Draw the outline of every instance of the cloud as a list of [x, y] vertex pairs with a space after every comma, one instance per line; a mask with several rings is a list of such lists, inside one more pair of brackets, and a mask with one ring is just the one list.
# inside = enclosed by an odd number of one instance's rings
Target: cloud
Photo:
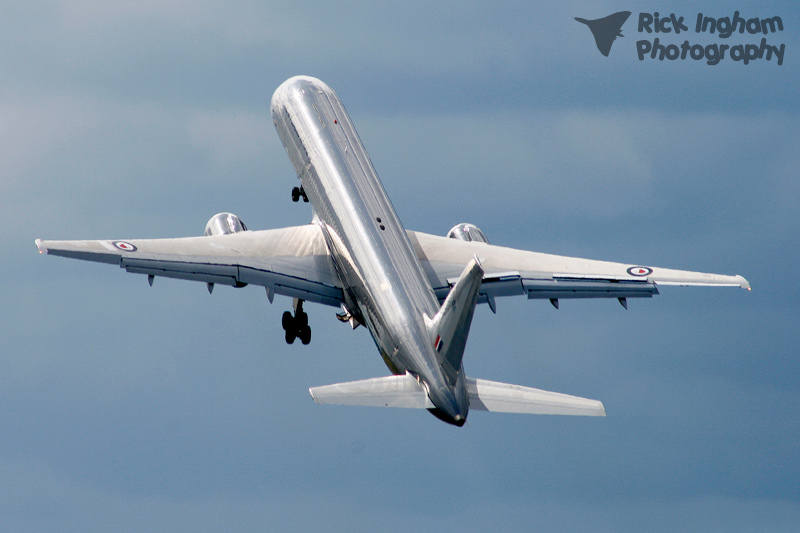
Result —
[[280, 143], [272, 130], [272, 121], [267, 108], [261, 114], [243, 111], [198, 111], [188, 118], [187, 128], [190, 140], [201, 150], [211, 154], [215, 166], [218, 170], [239, 165], [244, 161], [248, 161], [263, 154], [265, 146], [279, 147]]
[[[739, 222], [762, 225], [761, 218], [771, 212], [767, 199], [785, 189], [786, 164], [791, 164], [793, 150], [792, 115], [670, 114], [649, 110], [596, 111], [569, 109], [558, 111], [484, 112], [449, 115], [411, 115], [399, 117], [358, 117], [354, 119], [388, 190], [401, 206], [420, 206], [428, 212], [472, 212], [474, 216], [482, 216], [503, 205], [515, 213], [542, 213], [583, 222], [604, 217], [623, 220], [647, 214], [650, 219], [683, 209], [686, 221], [701, 231], [731, 222], [731, 208], [739, 208]], [[477, 191], [482, 195], [480, 205], [471, 200]]]

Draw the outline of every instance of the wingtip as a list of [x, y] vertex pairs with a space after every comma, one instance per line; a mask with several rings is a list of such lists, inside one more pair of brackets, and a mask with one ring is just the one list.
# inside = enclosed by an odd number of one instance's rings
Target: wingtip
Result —
[[739, 286], [743, 289], [750, 291], [752, 290], [751, 286], [748, 280], [743, 277], [744, 276], [737, 275], [737, 277], [739, 281]]
[[42, 239], [37, 239], [36, 238], [35, 243], [40, 254], [44, 254], [47, 253], [47, 249], [44, 245], [44, 243]]

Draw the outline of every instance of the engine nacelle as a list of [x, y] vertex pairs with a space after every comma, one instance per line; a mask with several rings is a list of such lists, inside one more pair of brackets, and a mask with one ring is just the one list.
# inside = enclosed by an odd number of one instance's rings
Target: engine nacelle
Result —
[[247, 231], [246, 227], [239, 217], [230, 213], [218, 213], [211, 218], [206, 225], [204, 235], [207, 236], [214, 236], [231, 234], [243, 231]]
[[489, 242], [484, 233], [475, 225], [467, 223], [460, 223], [455, 226], [448, 232], [447, 237], [459, 240], [476, 242], [489, 243]]

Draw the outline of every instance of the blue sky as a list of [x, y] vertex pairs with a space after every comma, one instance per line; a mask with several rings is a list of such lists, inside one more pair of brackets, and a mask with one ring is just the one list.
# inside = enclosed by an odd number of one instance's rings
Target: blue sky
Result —
[[[108, 3], [55, 1], [8, 5], [0, 19], [0, 203], [4, 316], [0, 326], [0, 512], [8, 529], [33, 531], [272, 530], [406, 531], [422, 527], [447, 531], [506, 530], [791, 531], [800, 523], [798, 300], [800, 165], [798, 34], [800, 11], [790, 2], [564, 3], [539, 7], [526, 2], [372, 4], [158, 2]], [[501, 299], [496, 316], [482, 306], [476, 313], [464, 362], [469, 375], [601, 399], [609, 414], [603, 419], [471, 413], [468, 426], [454, 429], [419, 411], [315, 406], [307, 387], [387, 374], [367, 332], [340, 325], [331, 308], [308, 306], [313, 335], [311, 346], [285, 345], [279, 319], [291, 300], [278, 297], [271, 306], [258, 288], [219, 288], [210, 296], [202, 284], [158, 279], [154, 285], [113, 267], [37, 255], [34, 238], [140, 238], [200, 235], [208, 218], [220, 211], [236, 212], [253, 230], [302, 224], [310, 220], [309, 206], [289, 201], [296, 178], [268, 116], [270, 96], [282, 81], [296, 73], [317, 76], [339, 92], [405, 227], [438, 234], [463, 221], [477, 223], [493, 243], [552, 253], [747, 276], [754, 290], [666, 287], [654, 300], [632, 300], [627, 312], [615, 301], [565, 301], [557, 312], [547, 302]], [[746, 18], [781, 16], [785, 30], [766, 39], [787, 45], [784, 64], [638, 60], [636, 21], [639, 11], [732, 17], [737, 8]], [[572, 17], [599, 18], [620, 10], [634, 11], [606, 59], [598, 53], [588, 29]], [[721, 38], [693, 33], [661, 36], [662, 42], [721, 43]], [[731, 36], [730, 44], [759, 43], [761, 36]]]

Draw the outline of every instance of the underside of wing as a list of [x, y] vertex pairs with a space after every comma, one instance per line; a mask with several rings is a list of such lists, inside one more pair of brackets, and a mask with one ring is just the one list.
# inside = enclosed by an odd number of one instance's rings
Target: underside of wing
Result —
[[225, 235], [163, 239], [53, 241], [36, 240], [40, 252], [65, 257], [119, 265], [128, 272], [234, 286], [257, 285], [266, 287], [269, 295], [278, 294], [338, 307], [342, 301], [342, 290], [319, 227], [313, 224], [262, 231], [246, 231]]
[[409, 237], [430, 282], [440, 300], [444, 299], [461, 271], [473, 256], [477, 256], [485, 272], [478, 302], [487, 302], [494, 308], [493, 298], [503, 296], [524, 295], [531, 299], [536, 298], [556, 300], [563, 298], [613, 298], [650, 297], [658, 293], [657, 285], [710, 286], [734, 286], [749, 289], [751, 285], [741, 276], [721, 275], [577, 258], [533, 252], [409, 231]]

